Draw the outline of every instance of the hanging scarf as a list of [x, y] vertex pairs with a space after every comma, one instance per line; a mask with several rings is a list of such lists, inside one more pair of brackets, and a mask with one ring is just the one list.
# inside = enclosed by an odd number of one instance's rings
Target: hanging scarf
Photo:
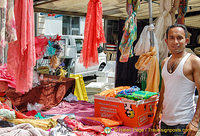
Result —
[[180, 24], [184, 24], [185, 22], [184, 16], [186, 15], [188, 4], [188, 0], [180, 0], [180, 2], [178, 10], [177, 23]]
[[15, 9], [14, 11], [15, 15], [16, 27], [17, 37], [17, 41], [9, 43], [8, 54], [7, 60], [8, 72], [14, 76], [16, 80], [16, 92], [20, 92], [23, 93], [27, 92], [32, 88], [33, 74], [33, 67], [35, 66], [36, 62], [35, 44], [34, 17], [33, 0], [16, 0], [15, 3]]
[[120, 60], [118, 61], [123, 62], [127, 62], [129, 57], [132, 57], [134, 55], [133, 52], [133, 43], [137, 38], [137, 26], [136, 13], [140, 3], [140, 0], [127, 0], [127, 7], [126, 5], [127, 12], [129, 16], [128, 17], [126, 20], [125, 25], [123, 31], [124, 29], [124, 31], [121, 42], [120, 41], [119, 49], [121, 53]]
[[88, 68], [90, 66], [97, 65], [98, 63], [98, 53], [97, 49], [99, 46], [99, 44], [103, 42], [104, 43], [106, 42], [105, 39], [103, 27], [102, 20], [102, 5], [101, 0], [90, 0], [88, 4], [88, 6], [86, 18], [85, 22], [84, 39], [83, 46], [80, 58], [80, 62], [84, 64], [82, 65], [86, 68]]

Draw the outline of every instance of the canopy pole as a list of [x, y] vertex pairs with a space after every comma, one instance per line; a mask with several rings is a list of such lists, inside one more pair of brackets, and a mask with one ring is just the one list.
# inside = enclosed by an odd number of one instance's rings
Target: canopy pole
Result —
[[[149, 10], [149, 25], [153, 24], [152, 10], [152, 0], [148, 0]], [[153, 30], [151, 30], [150, 33], [150, 45], [153, 46], [154, 46], [154, 41]]]

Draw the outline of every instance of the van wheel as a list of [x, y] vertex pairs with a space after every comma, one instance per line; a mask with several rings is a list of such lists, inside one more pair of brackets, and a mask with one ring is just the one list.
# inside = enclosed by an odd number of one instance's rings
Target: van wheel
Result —
[[104, 63], [100, 64], [98, 71], [102, 71], [106, 65], [107, 64]]

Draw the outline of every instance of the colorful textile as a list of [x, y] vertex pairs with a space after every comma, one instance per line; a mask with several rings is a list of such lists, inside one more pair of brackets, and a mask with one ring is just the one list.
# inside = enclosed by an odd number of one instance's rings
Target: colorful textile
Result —
[[14, 89], [9, 88], [6, 92], [7, 97], [8, 97], [17, 108], [18, 110], [22, 112], [26, 112], [28, 103], [34, 104], [35, 103], [43, 104], [42, 110], [47, 110], [57, 105], [61, 102], [65, 95], [71, 92], [73, 93], [73, 92], [75, 85], [75, 80], [72, 78], [65, 78], [61, 81], [59, 81], [59, 77], [57, 76], [48, 75], [44, 75], [42, 80], [40, 81], [40, 85], [34, 88], [33, 88], [28, 92], [24, 94], [22, 94], [14, 91], [16, 90]]
[[79, 101], [75, 102], [75, 101], [70, 103], [63, 101], [63, 102], [47, 111], [41, 113], [44, 115], [50, 115], [67, 114], [74, 113], [77, 120], [79, 120], [83, 118], [84, 117], [93, 117], [94, 115], [94, 104], [84, 101]]
[[98, 64], [98, 53], [97, 49], [99, 46], [99, 44], [103, 42], [104, 43], [106, 42], [105, 39], [103, 27], [102, 20], [102, 5], [101, 0], [90, 0], [88, 4], [87, 14], [86, 17], [85, 24], [84, 39], [83, 46], [80, 59], [80, 62], [82, 62], [84, 67], [88, 68], [89, 67]]
[[35, 127], [40, 128], [44, 130], [49, 130], [51, 128], [55, 127], [57, 124], [55, 120], [51, 119], [13, 119], [11, 120], [7, 120], [10, 122], [15, 124], [19, 124], [28, 123]]
[[185, 21], [184, 16], [186, 15], [188, 4], [188, 0], [180, 0], [180, 2], [178, 10], [177, 23], [180, 24], [185, 24]]
[[52, 41], [48, 41], [47, 52], [48, 50], [48, 55], [51, 56], [55, 55], [56, 50], [57, 49], [53, 48], [53, 42]]
[[132, 86], [131, 88], [123, 90], [117, 93], [117, 96], [120, 95], [120, 97], [123, 97], [123, 95], [129, 95], [136, 91], [140, 91], [140, 88], [136, 86]]
[[[172, 10], [175, 10], [171, 8], [172, 6], [173, 5], [171, 0], [160, 0], [160, 15], [156, 22], [155, 29], [155, 34], [158, 41], [159, 51], [159, 61], [162, 62], [168, 55], [168, 51], [169, 51], [167, 46], [165, 42], [165, 41], [166, 36], [165, 38], [166, 31], [168, 26], [170, 26], [174, 23], [172, 19], [172, 13], [173, 13]], [[177, 1], [179, 0], [175, 0], [173, 1]], [[173, 15], [174, 17], [175, 15], [175, 14]]]
[[121, 86], [111, 89], [103, 91], [97, 95], [108, 97], [115, 97], [117, 93], [125, 89], [129, 89], [131, 87], [129, 86]]
[[15, 112], [13, 111], [11, 111], [7, 109], [0, 109], [0, 116], [8, 119], [15, 119], [16, 117]]
[[27, 123], [23, 123], [25, 124], [20, 124], [12, 127], [8, 127], [2, 128], [0, 130], [0, 136], [49, 136], [49, 132], [47, 131], [45, 131], [39, 128], [35, 128], [31, 125]]
[[[80, 122], [75, 119], [70, 119], [67, 115], [64, 119], [65, 124], [66, 124], [73, 130], [77, 130], [79, 131], [78, 135], [82, 136], [83, 134], [81, 133], [87, 133], [89, 136], [89, 134], [96, 135], [100, 135], [104, 133], [104, 128], [101, 126], [88, 126], [84, 125]], [[76, 131], [73, 132], [76, 133]], [[79, 134], [80, 133], [82, 134]]]
[[158, 92], [159, 90], [160, 76], [159, 65], [156, 55], [156, 51], [155, 47], [153, 47], [151, 46], [150, 50], [151, 51], [141, 55], [138, 60], [136, 64], [135, 63], [135, 68], [142, 71], [147, 70], [148, 70], [147, 77], [147, 85], [145, 90], [148, 91], [154, 92]]
[[157, 92], [141, 91], [136, 91], [138, 92], [134, 92], [132, 95], [128, 95], [127, 97], [128, 99], [137, 100], [135, 101], [140, 100], [147, 99], [155, 95], [159, 95], [158, 94]]
[[124, 28], [124, 32], [119, 46], [119, 51], [120, 49], [121, 55], [119, 61], [122, 62], [127, 62], [129, 57], [132, 57], [134, 55], [133, 52], [133, 43], [137, 38], [137, 26], [136, 13], [140, 3], [140, 0], [127, 0], [127, 12], [129, 16], [128, 17], [126, 20]]
[[0, 16], [1, 14], [0, 19], [1, 24], [0, 31], [0, 45], [4, 47], [6, 46], [6, 43], [15, 41], [17, 40], [16, 29], [15, 19], [14, 10], [14, 0], [1, 0], [0, 5]]
[[87, 119], [88, 119], [100, 122], [106, 127], [112, 127], [122, 125], [123, 122], [120, 120], [116, 121], [118, 120], [113, 120], [105, 118], [97, 117], [87, 117]]
[[12, 42], [17, 40], [16, 31], [15, 21], [14, 12], [14, 0], [1, 0], [0, 3], [0, 65], [4, 64], [4, 47], [5, 47], [7, 43]]
[[25, 119], [32, 118], [34, 117], [30, 116], [29, 117], [24, 114], [20, 112], [10, 108], [9, 106], [4, 103], [0, 103], [0, 109], [6, 109], [11, 111], [15, 111], [16, 118], [21, 119]]
[[135, 100], [135, 101], [147, 99], [155, 95], [159, 95], [158, 94], [157, 92], [141, 91], [137, 91], [135, 92], [124, 95], [125, 94], [121, 95], [123, 94], [117, 94], [116, 97], [124, 97], [128, 99]]
[[[9, 87], [16, 88], [16, 81], [14, 77], [10, 74], [8, 73], [7, 68], [7, 64], [3, 64], [5, 65], [0, 66], [0, 81], [6, 82], [7, 83]], [[1, 85], [0, 83], [0, 89], [1, 87], [2, 83]]]
[[58, 119], [57, 122], [58, 122], [57, 126], [51, 129], [50, 132], [50, 136], [77, 136], [77, 135], [73, 133], [71, 128], [70, 128], [65, 124], [63, 119], [61, 120], [62, 119]]
[[32, 88], [33, 74], [33, 67], [35, 66], [36, 62], [35, 46], [34, 19], [33, 0], [18, 0], [16, 1], [15, 2], [15, 15], [16, 23], [17, 37], [17, 41], [10, 43], [9, 44], [7, 62], [8, 68], [8, 72], [12, 74], [16, 79], [16, 92], [20, 92], [23, 93], [27, 92]]
[[[134, 48], [134, 52], [136, 56], [143, 55], [141, 54], [146, 53], [150, 51], [150, 46], [155, 46], [156, 48], [156, 55], [159, 62], [159, 51], [158, 42], [154, 32], [153, 31], [155, 28], [153, 24], [149, 25], [146, 25], [143, 30], [138, 41], [137, 42]], [[150, 40], [151, 40], [150, 33], [151, 32], [153, 32], [152, 38], [154, 39], [154, 45], [151, 45]]]
[[44, 54], [46, 50], [46, 46], [48, 45], [48, 40], [45, 36], [41, 35], [36, 37], [35, 38], [35, 44], [36, 58], [37, 60], [43, 57]]

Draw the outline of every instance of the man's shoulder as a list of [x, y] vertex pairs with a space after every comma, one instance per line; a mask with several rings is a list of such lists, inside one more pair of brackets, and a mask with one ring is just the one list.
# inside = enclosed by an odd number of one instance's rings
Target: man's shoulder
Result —
[[169, 58], [168, 56], [167, 58], [165, 58], [162, 62], [161, 67], [163, 67], [166, 62]]
[[195, 63], [200, 63], [200, 58], [198, 56], [191, 54], [190, 59], [191, 62], [193, 63], [197, 62]]
[[196, 67], [200, 69], [200, 58], [197, 56], [192, 54], [189, 58], [189, 61], [191, 65]]

